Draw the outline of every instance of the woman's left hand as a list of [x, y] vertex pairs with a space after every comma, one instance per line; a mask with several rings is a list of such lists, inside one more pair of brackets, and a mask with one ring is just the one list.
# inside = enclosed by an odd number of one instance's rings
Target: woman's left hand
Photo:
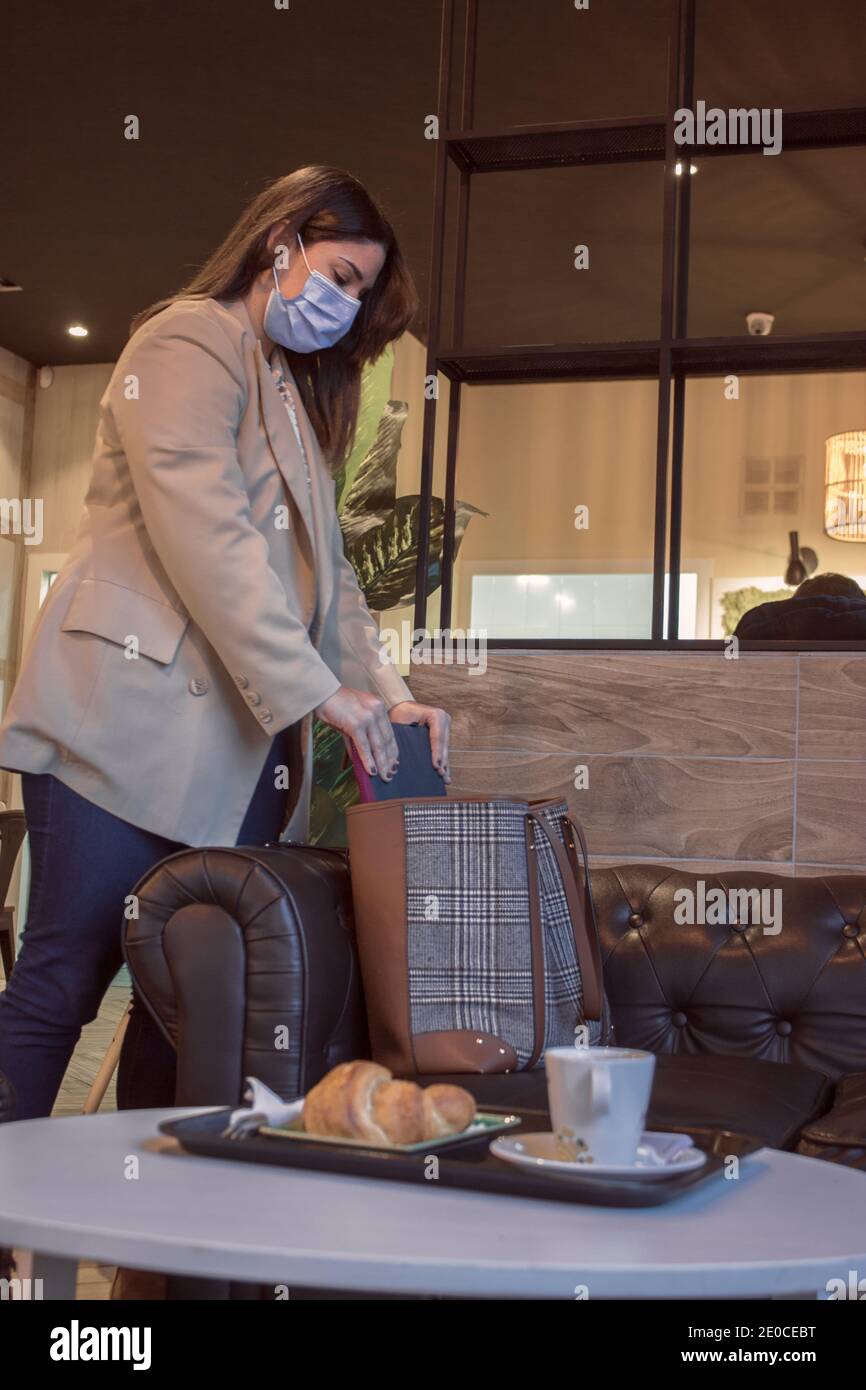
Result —
[[388, 711], [388, 717], [391, 722], [399, 724], [421, 724], [429, 729], [432, 759], [433, 764], [447, 785], [451, 782], [449, 763], [449, 742], [451, 719], [444, 709], [422, 705], [413, 701], [405, 701], [392, 706]]

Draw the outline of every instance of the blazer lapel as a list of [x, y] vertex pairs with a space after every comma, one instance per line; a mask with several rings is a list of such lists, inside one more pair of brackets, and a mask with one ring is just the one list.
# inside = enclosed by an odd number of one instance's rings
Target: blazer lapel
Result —
[[[292, 494], [309, 533], [311, 543], [315, 542], [314, 525], [309, 489], [298, 443], [286, 409], [269, 366], [263, 355], [261, 344], [257, 338], [255, 346], [255, 354], [259, 385], [259, 401], [261, 417], [273, 455], [283, 477]], [[299, 428], [307, 448], [301, 409], [298, 409]], [[286, 376], [291, 386], [291, 376]]]
[[[260, 415], [272, 454], [306, 528], [316, 567], [316, 582], [319, 610], [324, 612], [331, 600], [334, 579], [330, 519], [333, 515], [333, 499], [324, 495], [324, 487], [333, 485], [322, 460], [320, 447], [301, 400], [282, 348], [276, 345], [275, 352], [295, 400], [299, 431], [307, 454], [311, 480], [308, 484], [300, 449], [286, 408], [242, 299], [220, 302], [249, 332], [253, 341], [257, 377]], [[315, 490], [316, 504], [311, 501], [311, 488]]]
[[[288, 431], [297, 461], [297, 470], [293, 473], [295, 497], [302, 488], [305, 505], [303, 513], [312, 541], [314, 555], [318, 557], [316, 578], [319, 607], [322, 612], [330, 602], [333, 584], [332, 544], [329, 523], [334, 511], [333, 492], [333, 481], [322, 458], [320, 445], [304, 406], [288, 361], [282, 348], [277, 344], [275, 354], [295, 401], [299, 432], [306, 452], [310, 477], [308, 482], [296, 437], [283, 402], [269, 369], [265, 363], [270, 385], [282, 411], [280, 425]], [[325, 496], [325, 488], [331, 488], [331, 496]], [[260, 359], [264, 361], [263, 355], [259, 352]]]
[[[315, 555], [315, 525], [303, 462], [292, 425], [242, 298], [220, 302], [221, 306], [234, 316], [249, 333], [254, 344], [254, 354], [258, 386], [259, 412], [272, 454], [279, 470], [294, 500], [308, 533], [311, 546]], [[304, 430], [303, 412], [299, 409], [299, 427], [306, 445], [307, 437]], [[288, 364], [281, 360], [284, 371]], [[291, 385], [291, 376], [287, 372], [287, 378]]]
[[[313, 493], [312, 514], [310, 524], [315, 554], [320, 558], [317, 567], [317, 583], [320, 608], [324, 610], [330, 602], [334, 582], [331, 521], [334, 516], [334, 481], [322, 456], [321, 447], [302, 401], [287, 358], [281, 346], [276, 345], [275, 352], [295, 401], [299, 430], [307, 457], [310, 475], [309, 485], [301, 458], [299, 468], [307, 498]], [[298, 445], [284, 406], [283, 413], [294, 443]]]

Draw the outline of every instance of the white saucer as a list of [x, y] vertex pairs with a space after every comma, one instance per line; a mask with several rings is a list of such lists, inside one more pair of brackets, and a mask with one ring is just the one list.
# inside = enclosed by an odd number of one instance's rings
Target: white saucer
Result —
[[644, 1182], [665, 1180], [680, 1174], [693, 1171], [705, 1165], [707, 1154], [694, 1146], [688, 1136], [658, 1132], [643, 1132], [634, 1163], [627, 1165], [603, 1165], [588, 1161], [562, 1159], [562, 1146], [556, 1135], [550, 1132], [538, 1132], [509, 1136], [502, 1136], [491, 1142], [490, 1153], [527, 1170], [580, 1179], [623, 1179]]

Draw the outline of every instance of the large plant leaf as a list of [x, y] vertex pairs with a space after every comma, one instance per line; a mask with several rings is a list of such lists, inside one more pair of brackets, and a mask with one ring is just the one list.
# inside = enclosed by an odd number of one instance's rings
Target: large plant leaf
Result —
[[[390, 346], [377, 362], [365, 369], [362, 379], [358, 429], [353, 450], [343, 468], [335, 476], [335, 494], [347, 556], [353, 564], [370, 608], [380, 611], [409, 604], [414, 596], [420, 498], [416, 495], [396, 498], [397, 463], [408, 404], [390, 399], [393, 353]], [[313, 844], [344, 846], [346, 842], [345, 810], [358, 801], [358, 788], [351, 765], [346, 759], [342, 735], [315, 719], [313, 735], [313, 782], [310, 821], [310, 839]], [[441, 499], [433, 498], [427, 591], [430, 595], [440, 586], [444, 507]], [[472, 514], [487, 515], [469, 504], [455, 504], [455, 554]]]
[[[420, 498], [417, 493], [399, 497], [386, 519], [346, 545], [346, 554], [353, 566], [370, 608], [379, 611], [408, 605], [414, 598], [420, 511]], [[428, 596], [441, 584], [441, 564], [444, 506], [442, 499], [434, 497], [432, 503], [427, 592]], [[469, 503], [456, 502], [455, 557], [472, 514], [487, 515]]]
[[344, 538], [348, 543], [384, 520], [396, 505], [396, 487], [397, 461], [401, 445], [402, 430], [408, 414], [408, 403], [390, 400], [386, 404], [381, 417], [375, 441], [367, 453], [350, 487], [344, 491], [339, 513]]
[[341, 733], [316, 719], [313, 728], [313, 760], [314, 774], [310, 813], [310, 842], [317, 844], [341, 846], [346, 844], [345, 809], [358, 802], [358, 787], [351, 764], [346, 758], [344, 740]]
[[342, 734], [338, 731], [316, 719], [314, 723], [313, 736], [313, 754], [316, 766], [322, 771], [330, 783], [336, 779], [342, 769], [345, 746]]
[[[318, 775], [312, 787], [309, 822], [309, 843], [313, 844], [338, 848], [345, 848], [348, 840], [345, 815], [345, 808], [340, 806], [327, 787], [319, 780]], [[353, 782], [353, 798], [357, 800], [357, 787]]]
[[375, 444], [380, 427], [380, 422], [391, 394], [391, 379], [393, 374], [394, 348], [389, 343], [378, 359], [364, 367], [361, 378], [359, 410], [356, 433], [352, 450], [346, 462], [335, 476], [335, 492], [338, 512], [342, 508], [343, 500], [351, 488], [369, 453]]

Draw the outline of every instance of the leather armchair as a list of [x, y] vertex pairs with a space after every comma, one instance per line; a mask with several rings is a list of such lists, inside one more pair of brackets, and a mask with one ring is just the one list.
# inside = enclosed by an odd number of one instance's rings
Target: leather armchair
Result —
[[245, 1076], [254, 1075], [285, 1098], [303, 1094], [338, 1062], [368, 1054], [367, 1027], [354, 942], [351, 896], [342, 853], [325, 851], [296, 865], [288, 888], [278, 871], [284, 850], [257, 847], [254, 861], [244, 848], [184, 849], [162, 861], [136, 885], [140, 916], [126, 923], [124, 950], [136, 986], [177, 1053], [176, 1104], [181, 1105], [239, 1104]]

